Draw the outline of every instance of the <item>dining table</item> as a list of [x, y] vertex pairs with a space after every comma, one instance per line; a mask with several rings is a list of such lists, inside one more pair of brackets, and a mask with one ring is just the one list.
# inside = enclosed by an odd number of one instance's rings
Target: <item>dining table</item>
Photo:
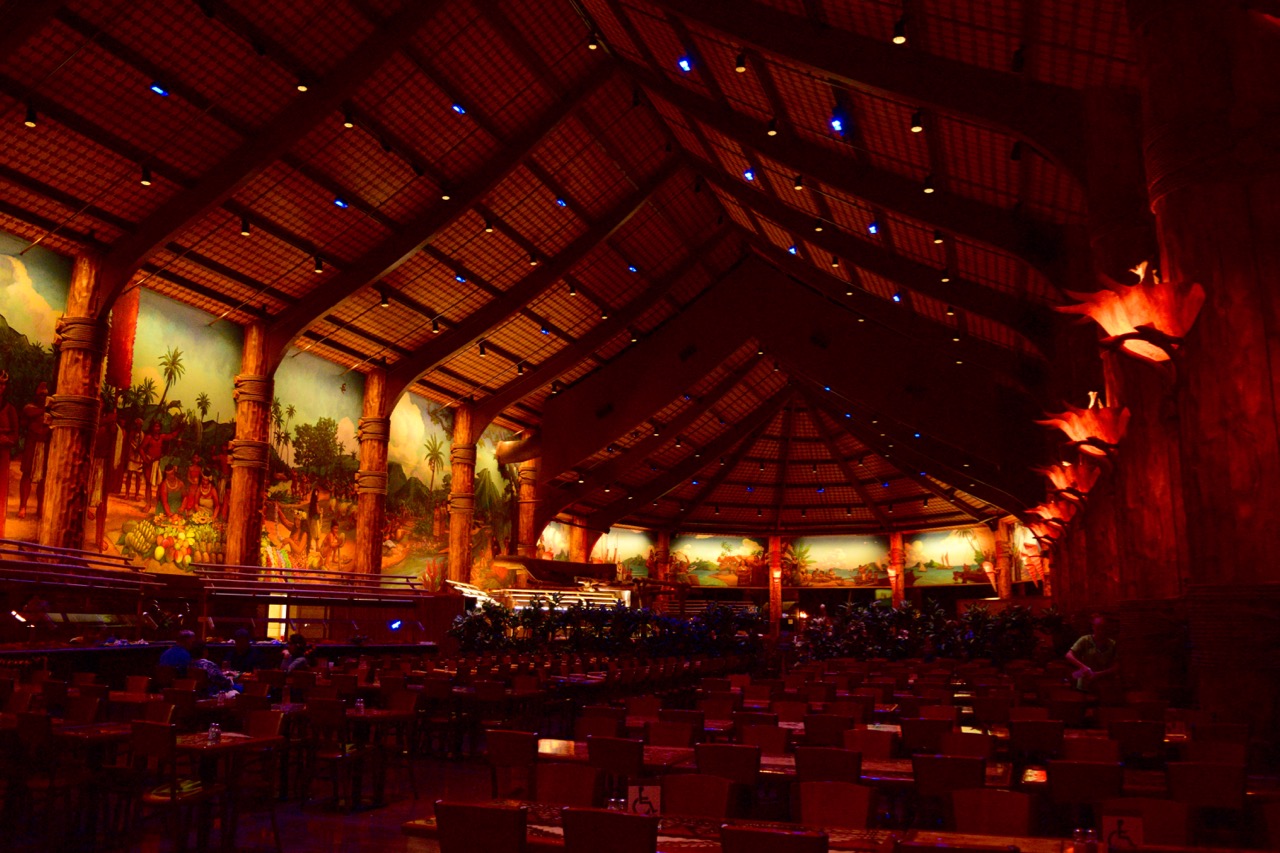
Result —
[[[662, 747], [646, 745], [643, 750], [644, 755], [643, 762], [646, 771], [660, 773], [683, 767], [691, 767], [695, 757], [695, 752], [692, 748], [680, 747]], [[588, 745], [586, 741], [579, 741], [543, 738], [538, 741], [538, 760], [585, 763], [589, 760]]]
[[229, 794], [223, 819], [225, 828], [221, 835], [224, 850], [236, 850], [235, 839], [239, 816], [242, 787], [240, 783], [246, 759], [256, 753], [280, 747], [284, 740], [282, 736], [257, 737], [235, 732], [222, 732], [217, 740], [212, 740], [207, 733], [184, 734], [177, 737], [175, 747], [178, 753], [191, 759], [204, 785], [211, 786], [221, 783]]

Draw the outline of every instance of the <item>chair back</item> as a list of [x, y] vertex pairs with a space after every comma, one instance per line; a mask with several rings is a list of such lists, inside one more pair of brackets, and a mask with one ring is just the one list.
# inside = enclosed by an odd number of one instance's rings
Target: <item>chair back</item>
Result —
[[659, 821], [657, 817], [616, 811], [573, 808], [562, 809], [562, 821], [565, 853], [598, 853], [606, 850], [610, 853], [656, 853]]
[[100, 703], [98, 698], [90, 696], [78, 696], [69, 698], [66, 702], [63, 717], [64, 723], [71, 726], [88, 725], [94, 723], [97, 719]]
[[848, 730], [853, 728], [855, 724], [853, 718], [834, 714], [806, 714], [804, 720], [804, 742], [811, 746], [826, 746], [833, 747], [842, 745], [844, 733]]
[[1248, 744], [1251, 730], [1247, 724], [1225, 723], [1197, 723], [1192, 726], [1192, 739], [1198, 741], [1223, 741]]
[[620, 720], [614, 717], [598, 716], [580, 716], [574, 723], [574, 739], [580, 741], [593, 737], [599, 737], [616, 738], [622, 736], [622, 724]]
[[958, 789], [952, 792], [956, 829], [962, 833], [1024, 837], [1032, 834], [1033, 796], [1024, 793], [984, 788]]
[[784, 755], [787, 751], [791, 732], [778, 726], [758, 725], [749, 725], [741, 728], [741, 740], [743, 744], [760, 747], [762, 755]]
[[626, 701], [626, 713], [629, 716], [650, 717], [657, 718], [662, 708], [662, 701], [659, 697], [651, 695], [629, 696]]
[[625, 709], [607, 705], [588, 705], [581, 708], [579, 712], [579, 718], [601, 718], [615, 720], [620, 723], [625, 720], [627, 713]]
[[721, 827], [721, 850], [725, 853], [829, 853], [829, 839], [825, 833], [810, 831], [793, 831], [742, 826], [725, 825]]
[[901, 728], [901, 737], [904, 750], [909, 753], [921, 753], [936, 754], [942, 752], [941, 743], [942, 736], [954, 728], [954, 722], [950, 719], [934, 719], [905, 717], [900, 720]]
[[628, 779], [640, 777], [643, 773], [644, 740], [610, 737], [588, 737], [587, 741], [588, 747], [588, 760], [591, 765], [599, 768], [614, 779]]
[[151, 677], [146, 675], [130, 675], [125, 678], [126, 692], [134, 694], [145, 694], [149, 692], [151, 683]]
[[1123, 766], [1116, 762], [1058, 760], [1048, 762], [1048, 779], [1050, 799], [1057, 804], [1079, 804], [1098, 803], [1110, 798], [1120, 796], [1123, 788]]
[[697, 710], [702, 711], [707, 719], [724, 720], [729, 720], [738, 707], [734, 697], [714, 697], [699, 699], [697, 703]]
[[706, 774], [696, 773], [692, 774], [668, 774], [662, 777], [662, 808], [664, 814], [669, 815], [722, 819], [727, 817], [733, 783], [727, 778]]
[[434, 806], [438, 840], [441, 853], [523, 853], [527, 844], [527, 808], [485, 804], [449, 802], [439, 799]]
[[64, 681], [53, 679], [47, 679], [41, 685], [41, 694], [43, 702], [43, 707], [46, 712], [59, 716], [63, 713], [68, 696], [68, 684]]
[[1195, 808], [1214, 808], [1232, 810], [1242, 810], [1245, 802], [1246, 773], [1244, 764], [1200, 762], [1170, 762], [1167, 766], [1170, 797], [1174, 800]]
[[1118, 748], [1122, 758], [1126, 758], [1163, 756], [1165, 752], [1165, 725], [1163, 721], [1131, 720], [1112, 721], [1108, 726], [1109, 737], [1118, 742]]
[[759, 776], [761, 752], [760, 747], [740, 744], [702, 743], [695, 746], [696, 765], [699, 773], [720, 776], [738, 784], [754, 787]]
[[526, 767], [532, 765], [537, 761], [538, 751], [538, 734], [532, 732], [498, 729], [489, 729], [485, 731], [486, 757], [490, 765], [496, 767]]
[[735, 711], [732, 717], [734, 731], [740, 741], [742, 727], [749, 725], [775, 725], [779, 722], [777, 714], [768, 712]]
[[251, 737], [258, 738], [278, 737], [282, 729], [284, 715], [281, 711], [266, 710], [255, 710], [248, 713], [245, 722], [245, 733]]
[[985, 786], [985, 761], [980, 758], [960, 756], [930, 755], [917, 754], [912, 757], [914, 788], [919, 795], [929, 797], [944, 796], [955, 790]]
[[892, 732], [866, 729], [849, 729], [843, 733], [842, 744], [844, 749], [861, 752], [866, 758], [877, 759], [888, 759], [893, 756], [895, 736]]
[[933, 705], [921, 705], [919, 714], [920, 718], [935, 720], [944, 720], [949, 721], [955, 724], [959, 718], [959, 707], [948, 704], [935, 704]]
[[1113, 763], [1121, 761], [1121, 750], [1120, 743], [1114, 739], [1091, 736], [1084, 737], [1071, 737], [1064, 740], [1062, 755], [1063, 759], [1070, 761], [1101, 762]]
[[25, 712], [29, 709], [33, 695], [34, 695], [30, 690], [15, 690], [8, 696], [3, 709], [5, 713], [18, 714]]
[[308, 732], [315, 743], [340, 744], [348, 742], [348, 723], [345, 704], [339, 699], [327, 699], [309, 698], [306, 704]]
[[96, 683], [97, 679], [97, 672], [73, 672], [70, 683], [77, 687], [83, 685]]
[[1182, 754], [1185, 760], [1193, 762], [1224, 763], [1246, 765], [1248, 761], [1248, 745], [1227, 741], [1198, 741], [1192, 740], [1185, 744]]
[[164, 701], [173, 706], [175, 715], [181, 719], [186, 719], [193, 715], [196, 709], [197, 696], [194, 689], [164, 688], [162, 692]]
[[975, 695], [971, 700], [974, 722], [981, 726], [987, 726], [999, 724], [1005, 724], [1009, 722], [1012, 703], [1011, 697], [1006, 694]]
[[771, 710], [777, 717], [780, 722], [803, 722], [805, 715], [809, 713], [808, 703], [803, 701], [787, 700], [774, 700], [771, 704]]
[[803, 694], [807, 702], [828, 702], [835, 701], [837, 693], [837, 689], [835, 683], [820, 682], [811, 682], [804, 687]]
[[658, 714], [659, 721], [685, 723], [693, 727], [696, 739], [701, 740], [705, 727], [706, 714], [700, 710], [670, 709], [661, 709]]
[[800, 822], [806, 825], [858, 829], [865, 829], [869, 821], [875, 790], [863, 785], [840, 781], [809, 781], [800, 783]]
[[1062, 753], [1065, 730], [1065, 723], [1059, 720], [1011, 720], [1009, 725], [1010, 737], [1010, 748], [1014, 753], [1023, 757], [1045, 758], [1058, 756]]
[[845, 782], [857, 784], [861, 781], [862, 754], [856, 751], [833, 747], [797, 746], [795, 752], [796, 780], [801, 783], [808, 782]]
[[686, 723], [650, 721], [645, 724], [645, 742], [652, 746], [671, 747], [693, 747], [695, 740], [695, 734], [692, 726]]
[[992, 756], [994, 747], [994, 737], [983, 733], [956, 731], [944, 732], [940, 740], [940, 753], [947, 755], [977, 757], [989, 760]]
[[1023, 705], [1009, 708], [1009, 721], [1011, 725], [1016, 721], [1042, 721], [1049, 720], [1049, 716], [1048, 709], [1042, 706], [1032, 705]]
[[161, 700], [151, 700], [141, 705], [135, 719], [141, 721], [168, 725], [173, 722], [174, 707], [171, 703]]
[[588, 765], [563, 762], [542, 762], [535, 765], [536, 782], [535, 787], [537, 802], [556, 805], [589, 808], [597, 807], [602, 803], [604, 789], [603, 774], [600, 768]]
[[1125, 817], [1133, 816], [1141, 819], [1143, 828], [1143, 845], [1185, 846], [1189, 841], [1189, 825], [1190, 813], [1187, 805], [1173, 800], [1141, 797], [1120, 797], [1103, 801], [1102, 816]]

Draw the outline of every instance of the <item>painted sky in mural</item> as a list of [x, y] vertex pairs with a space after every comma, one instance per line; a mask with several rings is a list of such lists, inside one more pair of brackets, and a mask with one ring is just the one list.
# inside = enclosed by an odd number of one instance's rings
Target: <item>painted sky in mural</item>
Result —
[[674, 537], [671, 544], [672, 574], [673, 579], [707, 587], [761, 586], [767, 583], [767, 560], [766, 543], [759, 539], [703, 535], [684, 535]]

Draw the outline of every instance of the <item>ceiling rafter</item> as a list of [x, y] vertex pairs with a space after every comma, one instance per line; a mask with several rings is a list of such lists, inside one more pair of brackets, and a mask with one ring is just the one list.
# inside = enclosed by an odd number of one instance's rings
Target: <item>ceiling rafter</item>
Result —
[[337, 63], [315, 90], [295, 98], [257, 134], [250, 138], [196, 181], [194, 186], [170, 198], [145, 219], [133, 232], [116, 242], [103, 258], [103, 280], [96, 313], [105, 315], [138, 266], [154, 250], [231, 196], [237, 189], [299, 141], [402, 48], [444, 2], [438, 2], [411, 3], [387, 19], [353, 51]]
[[940, 279], [942, 272], [927, 265], [882, 249], [868, 241], [827, 226], [821, 233], [814, 232], [812, 218], [784, 203], [732, 180], [703, 160], [693, 160], [694, 167], [711, 183], [746, 207], [754, 210], [792, 233], [805, 235], [804, 239], [852, 264], [903, 286], [1000, 322], [1021, 333], [1035, 347], [1042, 350], [1042, 340], [1054, 319], [1048, 310], [980, 284], [952, 275], [950, 283], [944, 286]]
[[654, 4], [717, 31], [732, 39], [805, 68], [823, 77], [833, 78], [855, 90], [891, 97], [965, 116], [989, 126], [1010, 133], [1035, 146], [1083, 185], [1083, 111], [1080, 94], [1067, 88], [986, 69], [906, 46], [894, 45], [849, 31], [824, 26], [753, 0], [702, 0], [694, 4], [664, 0], [654, 0]]
[[626, 71], [652, 95], [676, 107], [694, 127], [701, 122], [742, 146], [770, 158], [796, 174], [811, 177], [843, 193], [918, 220], [943, 231], [982, 243], [1030, 263], [1052, 280], [1061, 282], [1060, 260], [1065, 253], [1062, 230], [1052, 224], [1031, 222], [991, 205], [941, 190], [925, 195], [919, 182], [845, 157], [825, 147], [786, 133], [770, 137], [761, 124], [631, 64], [624, 64]]
[[[768, 423], [791, 397], [792, 392], [790, 388], [781, 390], [700, 450], [693, 452], [658, 478], [653, 479], [631, 494], [632, 499], [642, 505], [658, 499], [706, 466], [708, 458], [725, 454], [740, 443], [762, 423]], [[633, 501], [623, 497], [597, 509], [588, 516], [588, 526], [592, 529], [607, 529], [614, 523], [627, 515]]]
[[557, 105], [533, 127], [510, 142], [502, 153], [459, 187], [455, 200], [425, 211], [403, 226], [277, 319], [270, 329], [270, 348], [276, 360], [294, 337], [310, 323], [355, 292], [380, 280], [441, 234], [518, 168], [558, 125], [570, 116], [609, 78], [605, 74], [589, 80], [565, 95]]
[[810, 418], [818, 432], [822, 442], [851, 487], [876, 520], [887, 530], [894, 530], [894, 524], [867, 491], [860, 478], [847, 458], [837, 448], [834, 437], [821, 417], [820, 408], [812, 393], [803, 388], [802, 393], [808, 406]]
[[786, 504], [785, 497], [787, 467], [790, 461], [791, 443], [791, 434], [794, 423], [794, 407], [796, 399], [794, 393], [783, 410], [780, 439], [781, 446], [777, 462], [778, 468], [775, 484], [774, 526], [781, 531], [783, 525], [782, 513]]
[[714, 493], [728, 478], [736, 466], [759, 439], [767, 429], [771, 422], [767, 421], [759, 426], [742, 441], [721, 463], [718, 470], [707, 482], [705, 486], [693, 500], [685, 506], [682, 514], [686, 518], [690, 517], [709, 500]]
[[651, 282], [648, 287], [624, 306], [611, 312], [608, 320], [602, 320], [575, 342], [553, 354], [539, 364], [530, 363], [525, 375], [518, 377], [499, 389], [489, 398], [478, 405], [475, 414], [476, 423], [484, 424], [496, 417], [503, 409], [554, 380], [558, 375], [593, 356], [595, 352], [655, 304], [697, 263], [699, 258], [722, 240], [728, 232], [726, 227], [717, 230], [678, 265], [666, 274]]
[[647, 203], [662, 184], [676, 172], [676, 162], [669, 162], [638, 191], [569, 244], [563, 251], [514, 284], [499, 297], [495, 298], [455, 325], [448, 333], [424, 345], [412, 356], [396, 364], [388, 374], [387, 388], [390, 399], [395, 399], [420, 376], [430, 371], [504, 321], [554, 284], [569, 270], [601, 243], [623, 226]]

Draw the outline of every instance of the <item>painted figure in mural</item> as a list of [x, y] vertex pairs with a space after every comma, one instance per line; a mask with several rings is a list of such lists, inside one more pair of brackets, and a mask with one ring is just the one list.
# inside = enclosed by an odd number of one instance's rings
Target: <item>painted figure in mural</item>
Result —
[[[147, 434], [142, 441], [142, 454], [145, 471], [145, 494], [143, 502], [144, 506], [150, 506], [152, 499], [152, 490], [160, 487], [163, 473], [167, 475], [167, 469], [162, 469], [161, 461], [165, 454], [168, 444], [180, 436], [183, 426], [182, 418], [180, 415], [175, 421], [173, 430], [168, 433], [162, 433], [159, 421], [153, 421]], [[180, 506], [174, 510], [174, 515], [180, 510]]]
[[208, 511], [211, 518], [217, 517], [220, 507], [218, 492], [213, 480], [211, 472], [206, 470], [202, 474], [197, 488], [194, 493], [195, 497], [193, 504], [193, 509], [203, 509]]
[[144, 463], [142, 449], [144, 439], [143, 422], [141, 418], [134, 418], [125, 434], [125, 465], [119, 493], [124, 498], [139, 499], [144, 477]]
[[229, 441], [223, 443], [214, 453], [212, 460], [217, 473], [216, 485], [219, 511], [216, 517], [222, 520], [226, 520], [228, 491], [231, 477], [231, 446]]
[[328, 569], [335, 569], [345, 561], [342, 557], [342, 548], [346, 538], [339, 528], [339, 523], [335, 520], [329, 524], [329, 531], [322, 541], [320, 551], [321, 567]]
[[177, 465], [171, 464], [164, 468], [163, 477], [157, 486], [156, 512], [176, 519], [182, 512], [185, 493], [185, 485], [178, 475]]
[[94, 544], [101, 553], [108, 549], [105, 533], [107, 510], [106, 502], [118, 463], [121, 445], [121, 436], [117, 421], [117, 411], [114, 400], [104, 400], [102, 406], [102, 413], [95, 437], [90, 478], [89, 501], [89, 517], [94, 520], [96, 533]]
[[7, 398], [9, 375], [7, 371], [0, 371], [0, 496], [4, 501], [3, 512], [0, 512], [0, 539], [5, 535], [5, 523], [8, 511], [8, 501], [11, 455], [12, 449], [17, 445], [19, 438], [19, 421], [17, 411]]
[[184, 513], [191, 512], [197, 508], [202, 475], [202, 460], [199, 455], [195, 455], [187, 469], [186, 478], [186, 489], [183, 507]]
[[45, 404], [48, 393], [48, 382], [40, 381], [37, 385], [33, 399], [22, 408], [22, 417], [26, 424], [25, 440], [20, 463], [19, 507], [17, 518], [22, 519], [26, 517], [26, 509], [33, 484], [36, 488], [36, 512], [38, 516], [41, 511], [44, 493], [44, 476], [47, 459], [48, 443], [51, 429], [46, 419]]

